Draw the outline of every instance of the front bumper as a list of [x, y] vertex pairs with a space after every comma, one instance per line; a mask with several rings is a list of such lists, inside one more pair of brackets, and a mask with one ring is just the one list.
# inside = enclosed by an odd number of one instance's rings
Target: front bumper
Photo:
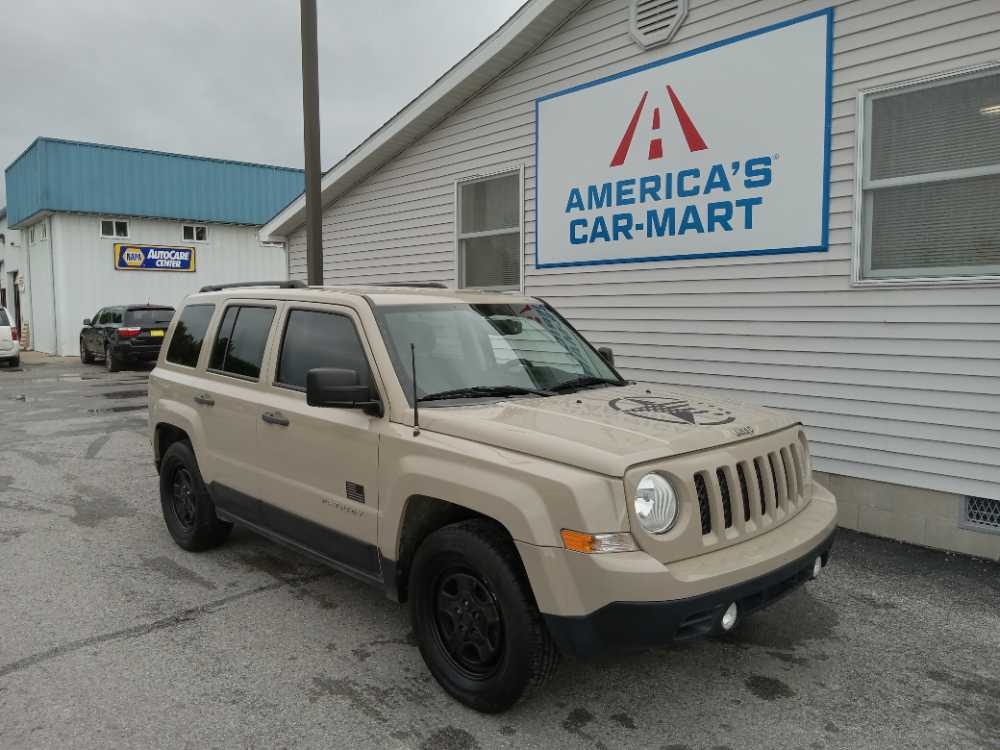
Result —
[[[800, 582], [798, 573], [810, 569], [816, 557], [828, 555], [837, 521], [836, 499], [823, 486], [813, 483], [810, 503], [779, 526], [736, 544], [677, 561], [662, 563], [643, 551], [603, 554], [585, 554], [515, 541], [539, 607], [561, 649], [567, 653], [586, 654], [605, 649], [662, 644], [675, 639], [703, 635], [713, 630], [715, 608], [736, 600], [743, 613], [775, 600], [781, 587], [789, 588]], [[699, 627], [690, 617], [700, 613], [709, 617], [707, 627]]]
[[672, 641], [701, 637], [719, 632], [722, 613], [731, 603], [736, 602], [741, 617], [769, 605], [811, 578], [816, 557], [822, 558], [824, 567], [828, 561], [835, 531], [833, 530], [817, 545], [799, 558], [757, 578], [699, 596], [663, 602], [613, 602], [588, 615], [576, 616], [543, 615], [548, 629], [561, 652], [572, 655], [585, 656], [611, 649], [632, 649], [663, 645]]

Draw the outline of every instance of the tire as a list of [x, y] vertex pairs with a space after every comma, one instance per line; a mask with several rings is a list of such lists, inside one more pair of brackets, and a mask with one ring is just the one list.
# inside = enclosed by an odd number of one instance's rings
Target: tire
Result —
[[16, 369], [20, 368], [21, 363], [20, 356], [18, 356], [11, 360], [10, 366], [12, 369]]
[[216, 514], [215, 507], [203, 482], [194, 453], [189, 443], [183, 441], [172, 444], [165, 453], [160, 467], [160, 491], [161, 505], [166, 525], [174, 541], [183, 549], [194, 552], [203, 551], [221, 545], [229, 535], [233, 524], [219, 519]]
[[409, 577], [409, 598], [413, 626], [422, 656], [431, 672], [444, 689], [464, 705], [485, 713], [499, 713], [511, 707], [520, 699], [540, 687], [554, 674], [560, 657], [541, 618], [516, 549], [505, 531], [495, 521], [476, 519], [444, 527], [427, 537], [416, 552]]
[[119, 358], [114, 355], [110, 348], [105, 348], [105, 360], [106, 368], [109, 373], [115, 373], [121, 371], [121, 362]]
[[91, 364], [93, 361], [93, 357], [86, 348], [84, 343], [81, 339], [80, 344], [80, 358], [82, 364]]

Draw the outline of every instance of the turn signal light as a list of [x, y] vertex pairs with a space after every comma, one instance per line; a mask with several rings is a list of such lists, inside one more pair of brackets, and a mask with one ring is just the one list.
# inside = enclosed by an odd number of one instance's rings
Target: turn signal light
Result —
[[141, 327], [122, 327], [117, 329], [117, 333], [119, 337], [128, 338], [138, 336], [141, 332]]
[[636, 551], [638, 547], [632, 535], [628, 532], [599, 533], [594, 534], [563, 529], [561, 535], [565, 548], [569, 550], [587, 554], [615, 552]]

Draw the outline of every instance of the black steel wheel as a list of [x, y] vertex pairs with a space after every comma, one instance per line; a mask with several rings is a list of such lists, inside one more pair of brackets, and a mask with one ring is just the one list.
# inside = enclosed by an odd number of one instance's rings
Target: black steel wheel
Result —
[[518, 554], [508, 533], [497, 523], [487, 519], [475, 519], [450, 525], [433, 532], [421, 543], [410, 566], [408, 592], [414, 630], [424, 662], [444, 689], [462, 703], [481, 712], [494, 713], [506, 710], [531, 691], [541, 686], [555, 671], [559, 656], [542, 620]]
[[180, 466], [174, 471], [172, 486], [172, 508], [178, 522], [184, 529], [193, 529], [196, 521], [196, 510], [193, 481], [189, 471], [186, 467]]
[[160, 485], [161, 507], [166, 525], [174, 541], [181, 547], [190, 551], [200, 551], [216, 547], [224, 542], [232, 528], [232, 524], [221, 520], [216, 514], [214, 504], [203, 481], [191, 446], [186, 442], [176, 442], [170, 446], [164, 454], [160, 467]]
[[456, 667], [472, 679], [481, 679], [495, 672], [502, 656], [504, 645], [503, 619], [496, 596], [482, 579], [469, 569], [456, 568], [447, 571], [438, 578], [435, 587], [435, 633], [441, 645]]

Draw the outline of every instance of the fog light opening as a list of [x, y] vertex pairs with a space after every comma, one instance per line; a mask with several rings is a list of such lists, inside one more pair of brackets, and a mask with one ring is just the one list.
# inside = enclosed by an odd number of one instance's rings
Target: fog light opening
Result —
[[814, 562], [812, 570], [812, 579], [817, 579], [822, 570], [823, 566], [823, 562], [822, 557], [817, 557]]
[[720, 623], [723, 630], [727, 632], [732, 630], [736, 625], [738, 618], [738, 609], [737, 605], [734, 601], [727, 608], [723, 614]]

